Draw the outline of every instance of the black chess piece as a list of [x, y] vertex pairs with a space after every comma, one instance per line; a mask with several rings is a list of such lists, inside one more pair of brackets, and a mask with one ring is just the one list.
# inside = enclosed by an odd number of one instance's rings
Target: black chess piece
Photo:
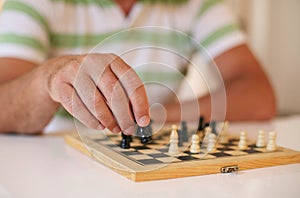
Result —
[[179, 147], [183, 146], [183, 139], [182, 128], [181, 130], [177, 130], [178, 138], [178, 145]]
[[130, 143], [132, 140], [132, 139], [131, 135], [126, 135], [123, 133], [121, 133], [122, 138], [121, 140], [120, 147], [124, 149], [129, 149], [130, 147]]
[[139, 136], [142, 144], [144, 144], [151, 143], [152, 141], [152, 137], [151, 135], [148, 127], [140, 127], [139, 125], [137, 135]]
[[217, 136], [216, 125], [217, 124], [216, 121], [211, 121], [211, 122], [210, 126], [211, 124], [212, 133], [216, 134]]
[[149, 135], [152, 136], [153, 134], [153, 128], [152, 127], [153, 121], [154, 120], [150, 119], [150, 124], [147, 126], [149, 130]]
[[205, 126], [204, 125], [204, 117], [202, 116], [200, 116], [199, 119], [198, 127], [197, 131], [203, 131]]
[[187, 142], [188, 140], [188, 132], [187, 125], [186, 121], [183, 121], [182, 120], [181, 125], [180, 135], [179, 134], [178, 133], [179, 140], [180, 142], [180, 137], [181, 134], [181, 138], [183, 142]]
[[132, 142], [133, 140], [132, 135], [129, 135], [129, 141]]
[[205, 128], [210, 126], [210, 123], [205, 123], [203, 129], [205, 129]]

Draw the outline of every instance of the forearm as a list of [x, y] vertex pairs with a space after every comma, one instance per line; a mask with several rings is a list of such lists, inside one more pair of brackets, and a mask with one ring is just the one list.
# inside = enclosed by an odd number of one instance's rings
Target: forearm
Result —
[[20, 77], [8, 82], [0, 84], [0, 106], [1, 110], [0, 117], [0, 133], [7, 132], [30, 133], [36, 133], [41, 132], [43, 128], [44, 128], [56, 111], [59, 105], [58, 103], [53, 102], [48, 93], [46, 87], [46, 78], [43, 74], [43, 70], [40, 68], [36, 68], [30, 72]]
[[[198, 103], [201, 115], [205, 116], [206, 118], [210, 118], [212, 114], [214, 119], [222, 119], [224, 118], [232, 121], [253, 120], [265, 120], [270, 119], [276, 115], [276, 103], [274, 93], [265, 73], [263, 71], [254, 56], [246, 45], [242, 45], [231, 49], [215, 58], [214, 60], [222, 76], [225, 85], [226, 101], [224, 98], [224, 93], [222, 89], [204, 97], [198, 98]], [[183, 102], [180, 109], [178, 103], [172, 103], [165, 106], [168, 114], [167, 121], [171, 122], [180, 120], [181, 115], [183, 115], [183, 119], [193, 119], [195, 115], [188, 112], [195, 112], [196, 107], [191, 101]], [[213, 101], [213, 105], [212, 104], [211, 98], [218, 99]], [[224, 108], [226, 108], [226, 115], [224, 115]], [[211, 109], [212, 105], [214, 108], [212, 113]]]
[[[217, 101], [223, 98], [223, 92], [219, 90], [213, 93], [213, 97], [218, 98], [214, 104], [213, 117], [218, 120], [224, 119], [232, 121], [255, 120], [268, 120], [275, 116], [276, 110], [274, 96], [268, 83], [262, 83], [265, 77], [255, 76], [251, 76], [242, 77], [229, 82], [225, 83], [226, 95], [226, 101]], [[195, 101], [185, 101], [180, 105], [178, 102], [170, 103], [165, 106], [167, 113], [167, 122], [177, 122], [182, 119], [187, 120], [193, 120], [200, 115], [195, 115], [195, 112], [198, 113], [208, 119], [210, 119], [212, 114], [212, 105], [211, 96], [210, 94], [198, 99], [198, 106], [195, 106]], [[227, 106], [219, 106], [224, 104]], [[196, 111], [198, 107], [199, 111]]]

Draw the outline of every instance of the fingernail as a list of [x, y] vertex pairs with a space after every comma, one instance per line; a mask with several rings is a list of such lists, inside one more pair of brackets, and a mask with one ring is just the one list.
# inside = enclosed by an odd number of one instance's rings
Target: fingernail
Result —
[[113, 133], [117, 133], [121, 131], [120, 127], [118, 126], [117, 126], [113, 128], [112, 131]]
[[150, 121], [150, 117], [148, 116], [142, 116], [139, 120], [139, 125], [142, 126], [147, 126], [148, 125]]

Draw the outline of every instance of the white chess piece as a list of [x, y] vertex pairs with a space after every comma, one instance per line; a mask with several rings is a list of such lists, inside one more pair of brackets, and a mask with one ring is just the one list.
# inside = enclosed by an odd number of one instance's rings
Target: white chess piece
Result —
[[215, 145], [216, 147], [216, 135], [213, 133], [209, 133], [208, 136], [208, 141], [207, 148], [209, 153], [215, 152], [216, 150]]
[[207, 126], [209, 127], [205, 127], [204, 130], [204, 134], [202, 146], [203, 144], [204, 146], [208, 144], [209, 134], [213, 133], [212, 132], [212, 131], [211, 127]]
[[262, 130], [260, 130], [258, 134], [258, 138], [256, 144], [256, 146], [260, 148], [261, 147], [265, 147], [266, 146], [265, 137], [265, 132]]
[[172, 125], [172, 129], [170, 137], [170, 144], [168, 152], [171, 155], [177, 155], [179, 153], [178, 142], [178, 135], [177, 131], [178, 129], [176, 125]]
[[209, 137], [208, 136], [212, 131], [211, 127], [205, 127], [204, 131], [205, 135], [205, 137]]
[[238, 145], [239, 149], [244, 150], [247, 148], [247, 139], [246, 141], [247, 137], [247, 133], [244, 131], [242, 131], [240, 135], [240, 140]]
[[203, 142], [206, 142], [210, 133], [212, 133], [212, 128], [208, 126], [204, 128], [204, 133]]
[[190, 149], [190, 153], [200, 153], [199, 137], [197, 134], [193, 134], [192, 139], [192, 143]]
[[221, 133], [219, 138], [219, 142], [222, 143], [227, 143], [228, 141], [228, 133], [229, 125], [228, 121], [227, 121], [220, 123], [221, 127], [219, 128], [222, 128]]
[[273, 132], [269, 132], [268, 142], [267, 146], [266, 150], [267, 148], [267, 151], [275, 151], [277, 150], [276, 141], [276, 134], [273, 130]]

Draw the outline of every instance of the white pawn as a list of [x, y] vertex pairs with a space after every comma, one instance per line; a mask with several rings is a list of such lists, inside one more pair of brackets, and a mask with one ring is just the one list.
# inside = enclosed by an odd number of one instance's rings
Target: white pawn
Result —
[[273, 130], [273, 132], [269, 132], [269, 135], [267, 147], [267, 149], [266, 147], [267, 151], [275, 151], [277, 150], [276, 141], [276, 134]]
[[247, 140], [246, 142], [247, 137], [247, 133], [244, 131], [242, 132], [241, 132], [240, 136], [240, 140], [238, 145], [239, 149], [244, 150], [247, 148]]
[[226, 122], [220, 123], [222, 129], [221, 132], [219, 140], [220, 143], [227, 143], [228, 141], [228, 133], [229, 125], [228, 121], [224, 121]]
[[216, 151], [216, 147], [215, 149], [216, 143], [216, 135], [213, 133], [209, 133], [208, 136], [208, 141], [207, 148], [209, 153], [217, 152]]
[[265, 137], [265, 132], [262, 130], [260, 130], [258, 136], [257, 143], [256, 141], [256, 146], [260, 148], [261, 147], [265, 147], [266, 146]]
[[192, 143], [190, 149], [190, 153], [196, 154], [194, 153], [200, 153], [199, 137], [197, 134], [193, 134], [192, 139]]
[[171, 155], [177, 155], [179, 153], [178, 142], [178, 135], [177, 131], [178, 129], [176, 125], [172, 125], [172, 129], [170, 137], [170, 144], [168, 152]]

